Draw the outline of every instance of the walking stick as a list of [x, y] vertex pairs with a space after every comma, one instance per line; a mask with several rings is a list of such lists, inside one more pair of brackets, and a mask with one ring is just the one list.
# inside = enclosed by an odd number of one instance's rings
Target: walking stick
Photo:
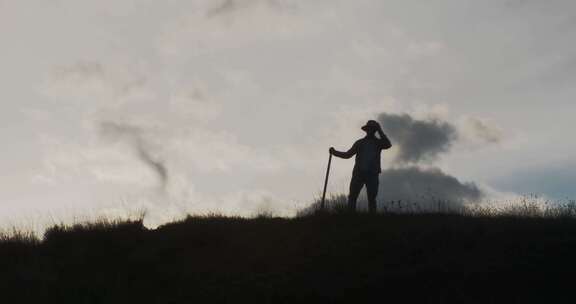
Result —
[[331, 165], [332, 153], [330, 153], [328, 163], [325, 179], [323, 192], [320, 208], [322, 210], [326, 209], [325, 208], [325, 200], [327, 188], [328, 181], [330, 170]]

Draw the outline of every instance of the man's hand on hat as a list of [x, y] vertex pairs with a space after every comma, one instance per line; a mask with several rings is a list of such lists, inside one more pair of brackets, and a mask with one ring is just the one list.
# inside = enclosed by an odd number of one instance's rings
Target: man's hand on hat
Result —
[[377, 131], [382, 137], [386, 137], [386, 134], [384, 133], [382, 128], [380, 124], [378, 122], [377, 125]]

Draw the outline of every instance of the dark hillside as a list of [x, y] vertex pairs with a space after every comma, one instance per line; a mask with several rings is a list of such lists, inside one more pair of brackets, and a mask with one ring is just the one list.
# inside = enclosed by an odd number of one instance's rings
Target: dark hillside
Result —
[[398, 298], [426, 303], [480, 303], [503, 302], [509, 303], [548, 302], [571, 296], [572, 275], [576, 269], [576, 221], [571, 219], [522, 218], [518, 217], [471, 217], [456, 215], [316, 215], [290, 219], [268, 218], [247, 219], [215, 217], [195, 217], [148, 232], [139, 222], [90, 225], [51, 229], [40, 243], [25, 238], [3, 240], [0, 244], [0, 257], [2, 296], [6, 301], [22, 303], [195, 303], [220, 302], [232, 303], [361, 302], [397, 302]]

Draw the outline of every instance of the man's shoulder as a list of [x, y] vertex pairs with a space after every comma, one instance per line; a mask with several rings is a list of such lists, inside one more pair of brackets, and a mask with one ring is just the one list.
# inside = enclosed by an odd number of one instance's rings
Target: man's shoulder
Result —
[[356, 146], [361, 146], [378, 147], [382, 149], [386, 149], [385, 145], [382, 142], [382, 140], [374, 137], [375, 138], [363, 137], [365, 138], [358, 139], [355, 143]]
[[355, 143], [359, 144], [370, 143], [376, 142], [379, 140], [376, 138], [363, 137], [363, 138], [358, 139]]
[[374, 143], [372, 139], [365, 137], [364, 137], [357, 140], [354, 145], [358, 147], [361, 147], [372, 146]]

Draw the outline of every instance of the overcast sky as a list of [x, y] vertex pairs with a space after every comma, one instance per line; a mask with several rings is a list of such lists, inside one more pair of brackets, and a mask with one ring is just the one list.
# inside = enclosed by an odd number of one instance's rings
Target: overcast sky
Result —
[[[556, 198], [576, 198], [576, 145], [572, 135], [576, 102], [576, 2], [569, 0], [509, 0], [505, 1], [443, 0], [425, 1], [379, 0], [0, 0], [0, 125], [0, 136], [3, 140], [0, 182], [0, 218], [8, 220], [36, 215], [80, 214], [84, 212], [116, 213], [145, 208], [156, 222], [184, 212], [216, 212], [245, 215], [269, 211], [288, 216], [320, 193], [329, 146], [344, 150], [363, 134], [359, 127], [368, 119], [374, 119], [381, 113], [405, 113], [420, 119], [437, 118], [457, 126], [461, 135], [451, 150], [433, 165], [464, 181], [471, 181], [496, 193], [537, 193]], [[329, 190], [345, 193], [353, 161], [336, 160]], [[394, 167], [394, 148], [385, 155], [383, 167]]]

